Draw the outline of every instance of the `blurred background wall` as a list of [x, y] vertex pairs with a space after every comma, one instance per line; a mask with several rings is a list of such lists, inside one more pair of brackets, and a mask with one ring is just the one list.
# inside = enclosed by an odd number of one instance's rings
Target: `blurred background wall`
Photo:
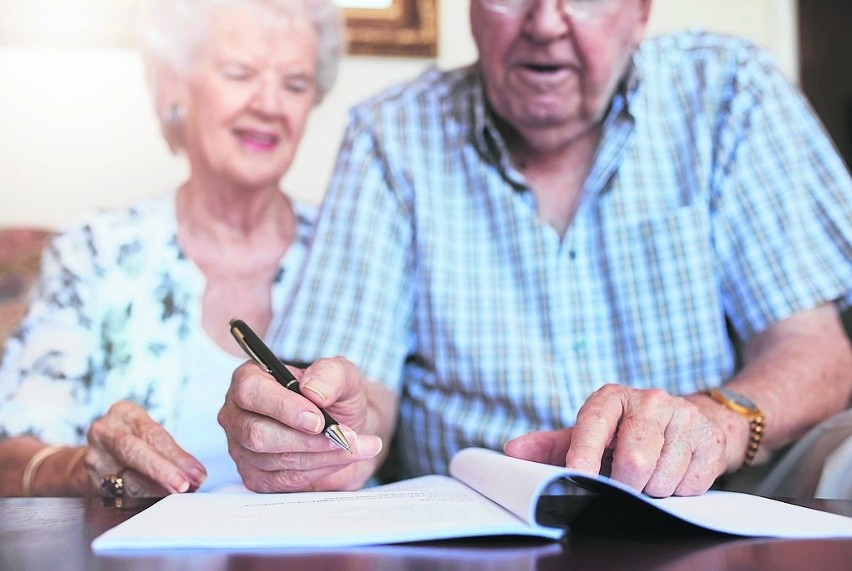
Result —
[[[90, 208], [121, 205], [140, 195], [161, 191], [181, 183], [186, 170], [182, 159], [169, 154], [159, 134], [149, 101], [140, 58], [130, 49], [40, 45], [7, 35], [6, 39], [0, 38], [0, 226], [29, 225], [53, 227]], [[347, 57], [334, 90], [313, 115], [307, 134], [284, 186], [292, 195], [317, 204], [322, 198], [350, 106], [383, 87], [412, 77], [429, 66], [449, 67], [474, 61], [475, 52], [468, 28], [469, 0], [439, 0], [439, 45], [437, 58]], [[707, 3], [678, 0], [655, 0], [650, 34], [681, 28], [703, 28], [746, 36], [769, 49], [789, 78], [799, 81], [796, 0], [717, 0]], [[61, 6], [66, 0], [28, 0]], [[44, 14], [50, 19], [75, 16], [53, 12]], [[4, 2], [0, 0], [0, 22], [3, 18]]]

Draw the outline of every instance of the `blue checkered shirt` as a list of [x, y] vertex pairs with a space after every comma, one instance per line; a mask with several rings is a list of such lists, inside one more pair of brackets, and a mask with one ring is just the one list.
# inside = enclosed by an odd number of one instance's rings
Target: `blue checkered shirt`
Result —
[[803, 98], [788, 84], [764, 52], [743, 41], [702, 34], [681, 33], [644, 42], [605, 116], [603, 137], [573, 222], [562, 237], [540, 218], [529, 185], [513, 164], [485, 103], [477, 66], [445, 72], [432, 70], [353, 109], [300, 288], [284, 321], [278, 324], [277, 347], [284, 356], [302, 360], [342, 354], [401, 394], [398, 434], [403, 476], [446, 472], [448, 460], [460, 447], [481, 446], [499, 449], [506, 440], [530, 430], [572, 426], [579, 407], [593, 390], [608, 382], [685, 394], [722, 383], [736, 372], [735, 339], [745, 340], [794, 313], [849, 294], [852, 281], [852, 184], [846, 168]]

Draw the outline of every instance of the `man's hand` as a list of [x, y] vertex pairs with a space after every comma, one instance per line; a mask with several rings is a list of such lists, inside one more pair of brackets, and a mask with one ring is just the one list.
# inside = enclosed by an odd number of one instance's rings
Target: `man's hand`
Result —
[[606, 385], [591, 395], [581, 408], [574, 427], [557, 431], [536, 432], [521, 436], [507, 443], [504, 450], [508, 455], [557, 465], [592, 474], [604, 474], [655, 497], [698, 495], [705, 492], [726, 469], [726, 436], [723, 429], [703, 414], [697, 406], [683, 398], [675, 397], [659, 390], [648, 389], [642, 390], [615, 385]]
[[151, 418], [143, 408], [129, 401], [119, 401], [113, 405], [105, 415], [92, 423], [87, 434], [89, 448], [84, 460], [92, 487], [99, 492], [102, 479], [107, 475], [121, 475], [125, 481], [125, 496], [161, 496], [171, 493], [180, 493], [197, 489], [206, 477], [206, 470], [200, 462], [177, 445], [165, 429]]
[[[318, 360], [303, 371], [293, 371], [300, 383], [301, 396], [281, 386], [270, 376], [253, 363], [245, 363], [235, 371], [218, 419], [228, 437], [229, 451], [247, 488], [260, 492], [277, 492], [319, 490], [347, 490], [360, 488], [375, 471], [383, 445], [381, 436], [386, 425], [380, 421], [386, 414], [395, 419], [395, 398], [386, 401], [389, 392], [366, 380], [353, 363], [341, 358]], [[322, 407], [339, 422], [352, 447], [352, 453], [340, 449], [322, 434], [323, 419], [318, 407]], [[389, 411], [377, 402], [388, 402]]]

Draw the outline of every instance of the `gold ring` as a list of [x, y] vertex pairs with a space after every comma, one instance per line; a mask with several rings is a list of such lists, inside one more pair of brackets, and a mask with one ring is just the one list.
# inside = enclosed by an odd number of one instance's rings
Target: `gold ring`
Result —
[[123, 470], [117, 474], [111, 474], [104, 477], [101, 483], [101, 489], [112, 497], [123, 497], [125, 493], [125, 485], [122, 474], [125, 471]]

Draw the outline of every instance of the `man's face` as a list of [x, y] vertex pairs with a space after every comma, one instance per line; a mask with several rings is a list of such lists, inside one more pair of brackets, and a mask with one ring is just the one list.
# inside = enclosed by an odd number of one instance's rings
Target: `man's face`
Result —
[[541, 151], [554, 150], [588, 132], [598, 125], [610, 102], [613, 92], [624, 73], [634, 50], [644, 36], [651, 0], [588, 0], [576, 4], [599, 4], [592, 12], [582, 13], [559, 0], [533, 0], [524, 8], [514, 12], [500, 13], [486, 7], [486, 0], [471, 0], [470, 18], [473, 35], [478, 48], [487, 98], [494, 111], [517, 132], [531, 149]]

